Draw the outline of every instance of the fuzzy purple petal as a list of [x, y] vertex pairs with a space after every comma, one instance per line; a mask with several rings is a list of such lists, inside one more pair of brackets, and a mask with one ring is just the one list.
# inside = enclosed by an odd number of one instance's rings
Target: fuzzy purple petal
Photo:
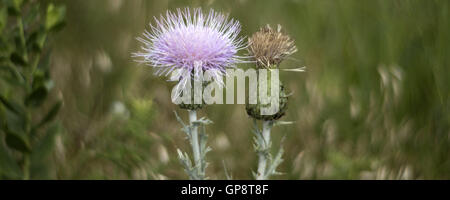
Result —
[[141, 61], [153, 67], [157, 68], [156, 75], [167, 75], [174, 70], [179, 69], [185, 69], [192, 73], [195, 68], [203, 70], [212, 70], [216, 76], [224, 75], [226, 67], [234, 67], [236, 63], [244, 62], [236, 54], [243, 46], [244, 40], [238, 36], [241, 29], [240, 23], [234, 19], [229, 20], [227, 15], [212, 10], [205, 16], [200, 8], [192, 9], [186, 8], [183, 10], [177, 8], [176, 12], [167, 11], [166, 15], [159, 18], [155, 18], [155, 24], [151, 26], [151, 32], [145, 32], [143, 38], [138, 38], [143, 44], [142, 51], [134, 54], [135, 57], [141, 58]]

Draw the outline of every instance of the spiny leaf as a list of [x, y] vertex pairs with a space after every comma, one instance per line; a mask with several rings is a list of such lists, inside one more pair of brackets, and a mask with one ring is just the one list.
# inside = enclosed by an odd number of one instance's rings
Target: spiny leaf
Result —
[[294, 124], [294, 122], [292, 121], [277, 121], [273, 123], [273, 126], [277, 126], [288, 125]]
[[276, 172], [276, 169], [282, 162], [283, 161], [282, 156], [284, 152], [283, 148], [281, 146], [277, 154], [271, 163], [270, 162], [269, 169], [267, 171], [267, 176], [269, 176], [275, 174], [280, 174], [280, 172]]
[[225, 160], [222, 160], [223, 168], [224, 166], [225, 175], [227, 179], [228, 180], [232, 180], [233, 178], [231, 173], [230, 175], [228, 168], [227, 168]]
[[203, 125], [207, 125], [213, 123], [212, 121], [204, 117], [201, 118], [197, 120], [192, 122], [193, 125], [198, 126]]
[[186, 133], [188, 141], [189, 140], [190, 140], [191, 135], [190, 126], [186, 125], [183, 121], [179, 116], [176, 111], [174, 111], [175, 117], [176, 115], [177, 121], [178, 121], [182, 124], [183, 128], [180, 129], [185, 133]]
[[187, 126], [186, 125], [183, 121], [179, 116], [175, 110], [174, 113], [176, 117], [176, 118], [183, 126]]

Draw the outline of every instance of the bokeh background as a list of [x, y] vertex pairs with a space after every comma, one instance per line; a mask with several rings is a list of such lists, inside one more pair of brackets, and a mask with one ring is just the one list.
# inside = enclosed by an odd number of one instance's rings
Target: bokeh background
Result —
[[[51, 94], [63, 99], [63, 106], [58, 116], [64, 127], [64, 133], [58, 136], [51, 162], [49, 179], [188, 179], [176, 155], [176, 148], [191, 152], [173, 112], [177, 111], [185, 120], [188, 114], [170, 102], [170, 94], [173, 84], [154, 76], [151, 68], [134, 62], [130, 54], [139, 50], [139, 43], [135, 38], [141, 35], [154, 18], [169, 9], [192, 7], [212, 8], [228, 14], [242, 23], [242, 36], [248, 36], [266, 24], [281, 24], [296, 43], [299, 51], [281, 65], [282, 69], [306, 66], [306, 72], [300, 73], [281, 72], [281, 80], [293, 94], [289, 100], [289, 108], [283, 120], [296, 122], [291, 125], [275, 127], [272, 132], [275, 150], [279, 146], [282, 137], [286, 137], [284, 161], [278, 169], [282, 174], [272, 179], [450, 179], [450, 173], [450, 2], [445, 0], [333, 0], [316, 1], [310, 0], [157, 0], [152, 1], [138, 0], [57, 1], [67, 6], [66, 27], [52, 38], [51, 75], [55, 83], [55, 90]], [[244, 105], [210, 105], [199, 113], [215, 122], [206, 128], [212, 150], [207, 156], [208, 162], [207, 175], [212, 179], [226, 179], [223, 162], [235, 179], [251, 179], [257, 163], [252, 144], [252, 121], [246, 114]], [[249, 65], [239, 65], [245, 69]]]

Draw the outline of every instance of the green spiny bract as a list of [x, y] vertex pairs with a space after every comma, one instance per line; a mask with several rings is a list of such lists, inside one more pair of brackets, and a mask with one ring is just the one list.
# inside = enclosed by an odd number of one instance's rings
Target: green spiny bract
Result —
[[[204, 101], [203, 100], [203, 96], [198, 97], [196, 97], [201, 99], [201, 103], [200, 104], [196, 104], [194, 100], [195, 100], [195, 95], [194, 79], [191, 79], [191, 99], [189, 104], [186, 104], [182, 102], [178, 105], [181, 109], [192, 110], [196, 110], [201, 109], [206, 105]], [[205, 88], [210, 82], [203, 81], [205, 82], [202, 83], [202, 87], [201, 89]]]
[[[261, 109], [264, 108], [270, 108], [270, 101], [266, 104], [262, 104], [258, 98], [257, 104], [252, 104], [246, 103], [246, 110], [247, 114], [253, 118], [260, 120], [270, 121], [277, 120], [284, 116], [286, 112], [287, 108], [288, 96], [286, 93], [286, 90], [284, 86], [280, 81], [279, 84], [279, 98], [278, 102], [279, 104], [279, 108], [278, 112], [272, 115], [262, 115], [261, 113]], [[261, 82], [262, 84], [266, 84], [267, 86], [267, 91], [270, 95], [271, 88], [270, 80]]]

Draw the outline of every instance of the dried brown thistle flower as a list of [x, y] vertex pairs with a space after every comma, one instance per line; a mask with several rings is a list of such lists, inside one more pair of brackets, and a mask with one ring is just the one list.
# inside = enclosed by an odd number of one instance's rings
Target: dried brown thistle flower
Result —
[[288, 56], [296, 52], [297, 48], [294, 42], [288, 35], [281, 31], [282, 28], [281, 25], [277, 25], [277, 30], [273, 30], [268, 24], [257, 32], [252, 35], [249, 39], [249, 46], [248, 50], [250, 55], [254, 58], [256, 62], [258, 67], [263, 68], [271, 68], [276, 67]]

